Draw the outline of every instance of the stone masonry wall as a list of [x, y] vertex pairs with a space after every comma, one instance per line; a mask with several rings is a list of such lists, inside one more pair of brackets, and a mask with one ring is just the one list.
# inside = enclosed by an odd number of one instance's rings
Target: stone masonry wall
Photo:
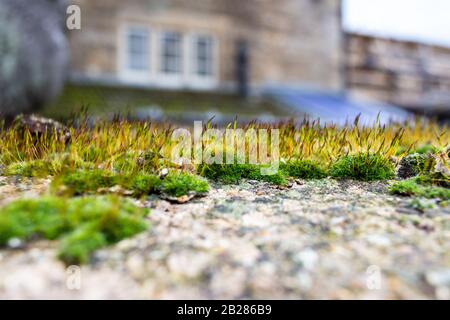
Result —
[[420, 112], [426, 112], [450, 113], [450, 48], [441, 47], [424, 44], [386, 39], [352, 34], [347, 34], [346, 39], [347, 47], [346, 60], [346, 77], [347, 87], [353, 95], [368, 97], [392, 103]]

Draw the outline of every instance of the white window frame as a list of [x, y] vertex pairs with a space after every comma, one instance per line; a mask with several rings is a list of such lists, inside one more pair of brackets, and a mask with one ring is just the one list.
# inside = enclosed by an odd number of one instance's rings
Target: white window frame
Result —
[[[160, 70], [159, 68], [160, 73], [170, 75], [178, 75], [182, 74], [185, 65], [185, 61], [183, 61], [185, 57], [185, 52], [183, 45], [184, 43], [183, 34], [179, 32], [169, 31], [162, 31], [160, 38], [161, 42], [160, 43]], [[166, 43], [164, 42], [171, 36], [175, 36], [178, 43], [178, 48], [176, 48], [176, 52], [172, 52], [170, 53], [172, 61], [165, 61], [166, 56], [165, 47]], [[175, 65], [171, 66], [179, 69], [177, 70], [170, 71], [165, 69], [166, 67], [165, 62], [171, 62]]]
[[[119, 31], [119, 70], [120, 78], [126, 82], [140, 84], [147, 84], [153, 80], [154, 67], [153, 65], [154, 53], [153, 37], [152, 30], [148, 26], [142, 25], [126, 25]], [[129, 35], [133, 32], [140, 33], [145, 33], [147, 37], [147, 67], [142, 70], [131, 68], [129, 64]]]
[[[158, 38], [158, 64], [157, 68], [158, 72], [158, 77], [156, 85], [160, 87], [176, 89], [180, 89], [186, 86], [186, 71], [188, 66], [187, 59], [186, 43], [187, 43], [185, 34], [178, 31], [165, 29], [160, 31]], [[180, 46], [179, 53], [178, 61], [180, 69], [178, 72], [168, 72], [164, 71], [164, 44], [165, 38], [170, 34], [175, 34], [179, 35]]]
[[[219, 63], [219, 59], [218, 52], [219, 52], [217, 39], [213, 35], [205, 33], [195, 33], [190, 36], [190, 41], [191, 53], [189, 61], [190, 63], [189, 73], [190, 82], [190, 86], [195, 88], [202, 89], [211, 89], [218, 86], [218, 81]], [[202, 75], [198, 73], [198, 47], [197, 45], [200, 38], [207, 38], [210, 40], [211, 50], [211, 74], [207, 75]]]
[[[197, 77], [204, 78], [209, 78], [214, 76], [214, 41], [212, 37], [208, 35], [197, 35], [192, 38], [193, 52], [194, 56], [193, 57], [193, 72]], [[208, 54], [204, 58], [205, 65], [206, 69], [204, 71], [208, 73], [200, 73], [199, 44], [201, 40], [204, 41], [207, 46], [205, 54]]]
[[[158, 28], [145, 23], [127, 23], [121, 25], [118, 30], [118, 74], [119, 80], [125, 84], [178, 90], [179, 89], [206, 90], [212, 90], [217, 88], [219, 84], [218, 78], [219, 72], [219, 43], [214, 35], [205, 32], [193, 33], [184, 32], [172, 29]], [[128, 34], [134, 30], [140, 30], [145, 31], [148, 36], [148, 64], [147, 69], [139, 70], [133, 69], [128, 67], [129, 57]], [[181, 70], [177, 73], [168, 73], [163, 71], [163, 43], [165, 36], [169, 33], [177, 33], [180, 37], [180, 64]], [[211, 42], [212, 75], [204, 75], [198, 74], [198, 62], [197, 41], [206, 36]]]

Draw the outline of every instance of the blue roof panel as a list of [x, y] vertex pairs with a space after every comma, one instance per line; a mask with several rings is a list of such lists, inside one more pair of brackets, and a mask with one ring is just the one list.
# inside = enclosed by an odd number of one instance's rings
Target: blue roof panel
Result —
[[361, 115], [360, 122], [363, 124], [370, 124], [376, 121], [378, 114], [380, 114], [379, 119], [382, 124], [388, 123], [390, 121], [406, 121], [411, 115], [401, 108], [388, 104], [370, 101], [357, 101], [348, 97], [343, 94], [302, 89], [283, 88], [282, 87], [268, 89], [265, 93], [284, 104], [292, 110], [293, 116], [308, 115], [313, 118], [319, 118], [325, 122], [331, 122], [342, 125], [348, 121], [352, 122], [358, 115]]

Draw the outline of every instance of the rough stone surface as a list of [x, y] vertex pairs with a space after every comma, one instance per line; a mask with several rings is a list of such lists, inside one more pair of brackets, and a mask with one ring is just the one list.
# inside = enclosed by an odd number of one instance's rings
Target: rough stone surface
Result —
[[[63, 265], [54, 258], [56, 243], [43, 241], [32, 243], [18, 249], [0, 249], [0, 298], [102, 298], [185, 299], [206, 298], [223, 299], [232, 298], [281, 299], [320, 298], [345, 299], [349, 298], [408, 299], [422, 298], [450, 299], [450, 210], [443, 208], [427, 209], [423, 214], [407, 206], [408, 200], [387, 194], [385, 183], [340, 182], [331, 180], [311, 181], [299, 180], [289, 189], [274, 188], [266, 184], [250, 181], [237, 186], [214, 186], [207, 197], [176, 205], [152, 196], [140, 204], [153, 209], [148, 219], [152, 226], [148, 231], [94, 254], [91, 263], [81, 269], [81, 290], [69, 290], [66, 285], [69, 277]], [[23, 192], [30, 192], [33, 184], [41, 185], [36, 190], [45, 190], [45, 180], [19, 180], [18, 185]], [[11, 177], [0, 181], [1, 195], [9, 188], [18, 188]], [[0, 206], [6, 199], [0, 198]]]
[[42, 136], [55, 134], [57, 137], [63, 141], [67, 142], [71, 139], [71, 134], [69, 128], [57, 121], [50, 119], [34, 115], [21, 115], [16, 118], [15, 123], [18, 129], [25, 130], [38, 137]]
[[36, 109], [48, 102], [58, 94], [63, 85], [68, 57], [68, 47], [63, 28], [65, 12], [62, 0], [0, 0], [0, 115], [10, 117], [22, 112], [26, 113]]
[[399, 164], [396, 169], [396, 176], [402, 179], [405, 179], [413, 177], [419, 174], [420, 173], [419, 166], [419, 162], [421, 161], [425, 161], [425, 155], [416, 154], [412, 154], [404, 157], [400, 160]]

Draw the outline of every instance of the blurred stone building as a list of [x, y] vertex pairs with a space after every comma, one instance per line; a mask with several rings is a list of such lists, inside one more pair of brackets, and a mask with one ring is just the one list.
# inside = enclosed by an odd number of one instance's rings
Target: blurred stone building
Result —
[[340, 13], [340, 0], [138, 0], [76, 0], [71, 2], [80, 5], [82, 13], [82, 30], [70, 32], [71, 60], [71, 74], [74, 79], [178, 89], [197, 89], [204, 90], [229, 89], [246, 86], [254, 90], [270, 83], [289, 85], [306, 85], [335, 90], [341, 89], [344, 83], [342, 72], [342, 39]]
[[[368, 114], [374, 119], [379, 111], [390, 110], [398, 115], [394, 105], [418, 112], [448, 114], [450, 109], [450, 49], [423, 44], [345, 33], [341, 26], [341, 0], [93, 0], [73, 0], [81, 7], [82, 29], [68, 32], [71, 53], [70, 74], [73, 81], [85, 83], [107, 84], [177, 90], [223, 91], [247, 93], [270, 92], [282, 101], [300, 112], [312, 114], [317, 117], [333, 119], [337, 116]], [[376, 104], [358, 103], [353, 100], [362, 98], [381, 102]], [[318, 90], [318, 94], [310, 95], [311, 90]]]
[[360, 97], [370, 97], [377, 100], [389, 102], [417, 112], [428, 112], [436, 114], [450, 115], [450, 48], [405, 41], [354, 34], [346, 34], [346, 87], [351, 94]]

